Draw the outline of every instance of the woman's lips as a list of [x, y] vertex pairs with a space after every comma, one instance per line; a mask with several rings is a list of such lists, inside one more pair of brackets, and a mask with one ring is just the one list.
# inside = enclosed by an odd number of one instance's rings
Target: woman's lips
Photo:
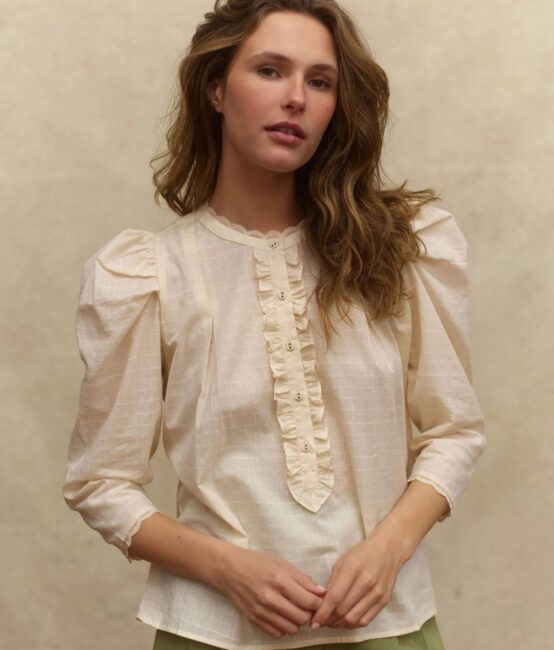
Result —
[[292, 135], [277, 130], [265, 129], [269, 136], [271, 138], [275, 141], [285, 144], [300, 144], [304, 139], [296, 135]]

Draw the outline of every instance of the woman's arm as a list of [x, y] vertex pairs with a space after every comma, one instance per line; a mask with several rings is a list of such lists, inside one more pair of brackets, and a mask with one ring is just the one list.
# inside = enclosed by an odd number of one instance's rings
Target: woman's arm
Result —
[[404, 561], [410, 558], [421, 541], [437, 521], [441, 517], [448, 512], [449, 505], [445, 497], [438, 493], [434, 487], [417, 479], [413, 479], [390, 513], [381, 521], [368, 537], [380, 536], [386, 541], [387, 545], [397, 548]]
[[143, 559], [185, 577], [204, 582], [217, 587], [217, 578], [223, 574], [232, 554], [236, 547], [228, 542], [202, 532], [159, 512], [155, 513], [143, 520], [138, 531], [133, 535], [128, 554], [135, 559]]
[[412, 344], [408, 370], [406, 393], [408, 411], [419, 432], [410, 436], [410, 449], [415, 458], [414, 464], [408, 467], [408, 486], [391, 511], [380, 523], [374, 532], [398, 549], [406, 559], [412, 555], [418, 545], [433, 525], [451, 516], [454, 507], [470, 478], [486, 445], [484, 418], [472, 384], [469, 326], [470, 315], [467, 241], [451, 213], [437, 208], [421, 211], [413, 226], [425, 243], [425, 252], [416, 263], [407, 265], [407, 275], [415, 298], [411, 302]]
[[308, 576], [280, 557], [254, 549], [246, 549], [199, 531], [160, 513], [156, 512], [143, 520], [138, 531], [134, 535], [129, 546], [129, 553], [156, 564], [185, 577], [207, 583], [221, 591], [247, 619], [277, 638], [285, 634], [295, 634], [308, 620], [320, 604], [325, 588], [319, 586]]

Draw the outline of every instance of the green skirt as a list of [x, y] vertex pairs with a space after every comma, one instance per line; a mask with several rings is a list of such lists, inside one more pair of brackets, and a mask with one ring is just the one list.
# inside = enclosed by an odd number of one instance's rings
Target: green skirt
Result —
[[[347, 643], [333, 643], [308, 646], [304, 646], [294, 650], [319, 650], [325, 648], [336, 650], [445, 650], [435, 615], [425, 622], [419, 630], [397, 636], [372, 639], [359, 642]], [[186, 638], [157, 628], [154, 641], [153, 650], [217, 650], [217, 646]]]

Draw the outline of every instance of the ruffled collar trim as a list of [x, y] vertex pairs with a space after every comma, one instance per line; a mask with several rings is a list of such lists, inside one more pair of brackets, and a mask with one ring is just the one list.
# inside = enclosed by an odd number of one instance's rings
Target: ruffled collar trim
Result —
[[248, 229], [241, 224], [233, 222], [226, 217], [217, 213], [207, 202], [205, 205], [207, 211], [214, 217], [227, 226], [250, 236], [264, 238], [269, 238], [277, 236], [282, 236], [284, 237], [291, 233], [296, 232], [302, 229], [305, 222], [305, 217], [298, 224], [286, 227], [284, 230], [273, 229], [266, 232], [265, 233], [256, 229]]
[[282, 230], [273, 229], [265, 232], [255, 229], [248, 229], [243, 225], [233, 222], [226, 217], [217, 213], [206, 201], [199, 209], [199, 220], [216, 234], [226, 239], [251, 245], [256, 248], [287, 248], [303, 239], [305, 235], [305, 218], [295, 225], [289, 226]]

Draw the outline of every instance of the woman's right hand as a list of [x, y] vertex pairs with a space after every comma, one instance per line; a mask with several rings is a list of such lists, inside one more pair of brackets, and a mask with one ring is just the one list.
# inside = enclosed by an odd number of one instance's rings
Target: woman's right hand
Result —
[[303, 624], [308, 623], [315, 610], [319, 607], [327, 590], [317, 585], [312, 579], [278, 556], [253, 549], [244, 549], [236, 546], [230, 553], [224, 569], [218, 576], [216, 587], [251, 621], [273, 636], [278, 638], [285, 634], [295, 634]]

